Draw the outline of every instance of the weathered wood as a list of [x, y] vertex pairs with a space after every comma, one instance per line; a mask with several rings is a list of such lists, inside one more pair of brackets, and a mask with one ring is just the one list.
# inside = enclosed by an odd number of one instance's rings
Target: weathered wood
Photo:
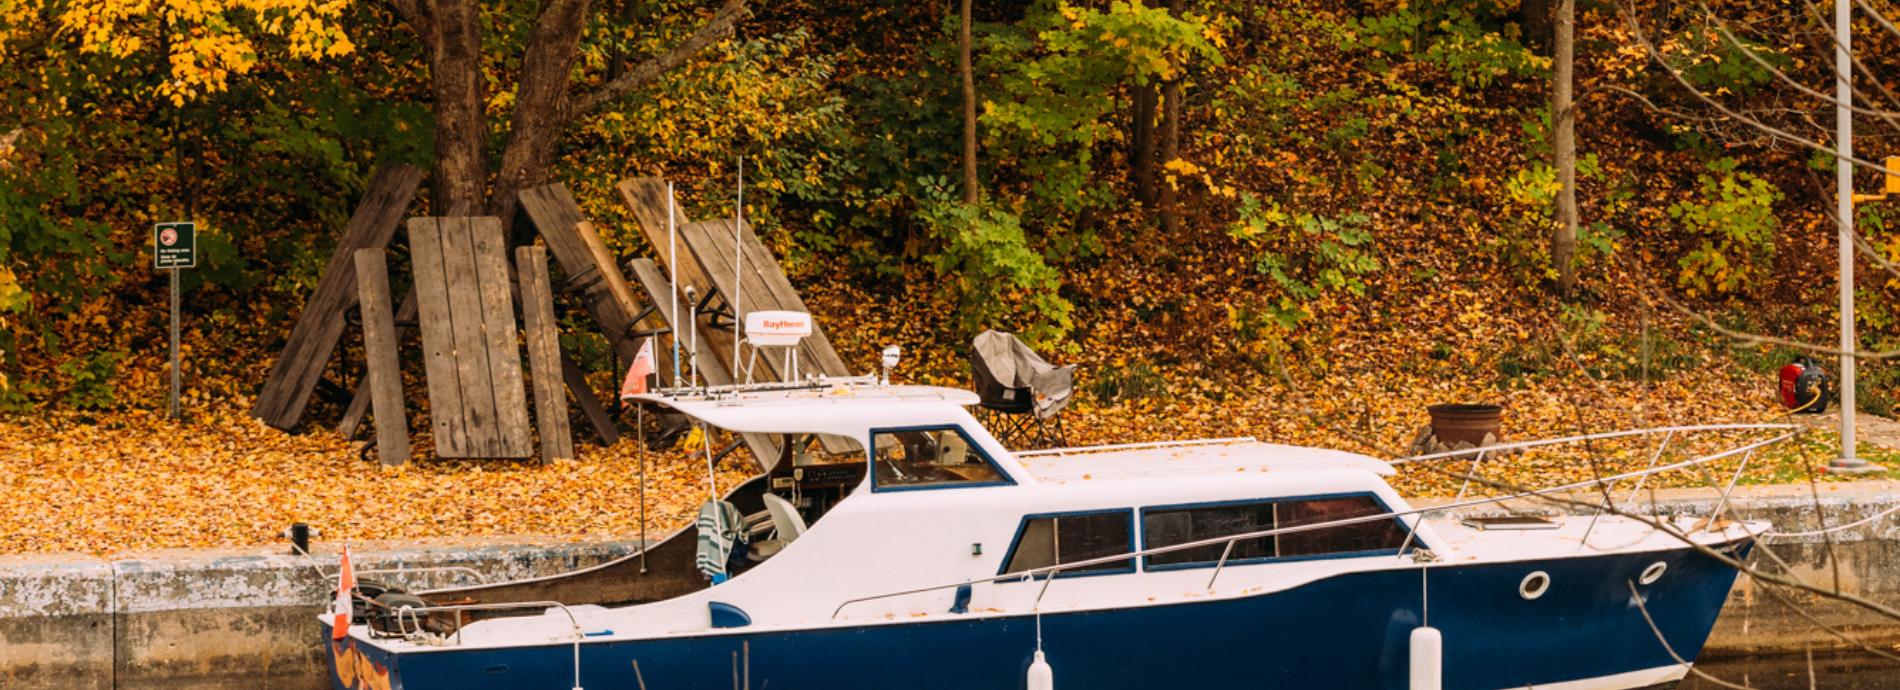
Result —
[[519, 458], [532, 454], [507, 268], [499, 218], [418, 218], [410, 222], [412, 259], [415, 264], [418, 301], [438, 454], [442, 457]]
[[494, 457], [529, 457], [533, 450], [518, 328], [515, 316], [512, 275], [501, 219], [490, 217], [471, 218], [470, 232], [483, 320], [481, 334], [491, 382], [492, 404], [498, 431]]
[[[702, 263], [701, 270], [708, 275], [718, 292], [729, 299], [737, 294], [739, 316], [759, 310], [780, 310], [810, 313], [802, 299], [784, 276], [775, 257], [758, 242], [749, 225], [739, 235], [745, 249], [738, 282], [734, 282], [735, 220], [727, 218], [698, 222], [681, 229], [682, 240], [693, 247], [692, 255]], [[831, 346], [822, 329], [814, 320], [812, 334], [798, 345], [801, 372], [847, 377], [851, 373]], [[782, 363], [778, 357], [760, 356], [771, 378], [782, 381], [789, 372], [781, 371]], [[743, 375], [744, 361], [736, 363], [735, 369]], [[742, 350], [741, 357], [750, 360], [750, 353]]]
[[561, 356], [562, 378], [604, 446], [611, 446], [618, 442], [618, 431], [612, 415], [606, 411], [588, 382], [584, 372], [562, 351]]
[[[583, 305], [595, 319], [621, 362], [631, 362], [639, 351], [639, 339], [630, 337], [631, 332], [664, 328], [664, 323], [651, 315], [637, 323], [634, 318], [644, 310], [606, 246], [563, 184], [556, 183], [522, 191], [519, 196], [519, 209], [537, 229], [553, 258], [567, 277], [567, 285], [579, 287]], [[671, 372], [671, 353], [665, 353], [656, 363], [656, 368]]]
[[391, 308], [385, 252], [380, 249], [360, 249], [355, 252], [354, 259], [363, 327], [365, 356], [367, 361], [364, 388], [371, 391], [375, 408], [376, 448], [380, 462], [386, 466], [401, 466], [410, 459], [411, 452], [397, 348], [399, 344]]
[[524, 246], [515, 250], [521, 297], [520, 302], [526, 334], [543, 464], [573, 459], [574, 451], [568, 420], [567, 396], [563, 384], [558, 325], [554, 311], [547, 254], [545, 248]]
[[[629, 263], [636, 279], [646, 291], [649, 297], [658, 303], [662, 303], [669, 299], [670, 286], [653, 261], [648, 259], [636, 259]], [[728, 385], [734, 381], [704, 337], [697, 339], [699, 375], [708, 385]], [[777, 443], [768, 434], [742, 434], [743, 439], [755, 457], [760, 460], [763, 467], [765, 459], [778, 457], [779, 449]], [[673, 333], [682, 338], [682, 348], [695, 341], [690, 332], [682, 326], [674, 329]], [[671, 327], [671, 315], [664, 310], [660, 310]], [[689, 374], [682, 368], [682, 378], [691, 378]]]
[[[338, 433], [348, 440], [354, 440], [361, 423], [371, 404], [371, 392], [365, 377], [365, 382], [360, 382], [348, 407], [337, 425]], [[408, 334], [409, 328], [407, 324], [415, 321], [417, 317], [417, 303], [413, 286], [405, 295], [401, 303], [396, 310], [394, 319], [396, 324], [393, 334], [393, 341], [399, 347]]]
[[419, 313], [418, 328], [422, 342], [433, 432], [438, 454], [447, 457], [462, 457], [470, 445], [462, 415], [461, 386], [456, 369], [455, 344], [449, 301], [447, 270], [437, 218], [417, 218], [409, 220], [408, 227], [412, 262]]
[[274, 427], [288, 431], [299, 423], [314, 389], [335, 350], [345, 325], [342, 314], [357, 301], [354, 252], [359, 249], [384, 249], [412, 200], [424, 172], [404, 164], [379, 164], [315, 290], [308, 299], [249, 414]]
[[[683, 236], [677, 238], [678, 267], [671, 264], [674, 240], [668, 235], [666, 185], [658, 176], [623, 180], [616, 187], [629, 211], [655, 251], [656, 257], [681, 290], [691, 286], [699, 297], [715, 294], [713, 284]], [[713, 352], [731, 353], [733, 333], [723, 329], [701, 329], [699, 341], [708, 344]], [[674, 203], [673, 218], [676, 230], [690, 224], [679, 211], [681, 205]], [[690, 306], [682, 295], [680, 299], [680, 315], [684, 319]], [[672, 303], [668, 301], [660, 305], [662, 310], [670, 309]]]

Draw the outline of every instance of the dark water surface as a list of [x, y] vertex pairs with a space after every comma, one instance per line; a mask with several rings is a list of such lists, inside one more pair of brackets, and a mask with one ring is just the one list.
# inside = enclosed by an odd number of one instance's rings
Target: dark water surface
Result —
[[[1712, 660], [1695, 665], [1698, 670], [1727, 682], [1743, 685], [1761, 690], [1805, 690], [1811, 687], [1820, 690], [1900, 690], [1900, 663], [1860, 652], [1853, 655], [1815, 655], [1812, 665], [1812, 685], [1810, 681], [1810, 663], [1801, 655], [1754, 658], [1737, 658]], [[1692, 674], [1676, 690], [1712, 690], [1725, 687]]]

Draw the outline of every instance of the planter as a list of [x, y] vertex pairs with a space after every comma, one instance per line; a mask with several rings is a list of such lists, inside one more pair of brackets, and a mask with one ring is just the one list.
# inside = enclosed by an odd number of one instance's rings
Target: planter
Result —
[[1454, 447], [1461, 443], [1476, 447], [1497, 443], [1501, 437], [1501, 406], [1482, 404], [1442, 404], [1428, 407], [1431, 420], [1432, 433], [1438, 444]]

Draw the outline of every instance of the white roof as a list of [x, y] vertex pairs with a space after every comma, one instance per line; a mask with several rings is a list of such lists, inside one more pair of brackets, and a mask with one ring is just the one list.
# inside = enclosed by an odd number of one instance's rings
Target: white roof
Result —
[[931, 386], [893, 385], [870, 386], [842, 384], [824, 387], [727, 391], [716, 391], [710, 395], [655, 394], [627, 396], [623, 399], [669, 407], [722, 429], [750, 433], [808, 433], [833, 434], [858, 439], [866, 438], [869, 429], [966, 423], [971, 417], [961, 408], [979, 403], [977, 396], [969, 391]]
[[1070, 481], [1086, 479], [1125, 478], [1262, 471], [1330, 470], [1357, 469], [1389, 477], [1396, 472], [1386, 463], [1367, 456], [1336, 450], [1265, 443], [1254, 441], [1231, 442], [1057, 454], [1031, 454], [1017, 458], [1040, 481]]

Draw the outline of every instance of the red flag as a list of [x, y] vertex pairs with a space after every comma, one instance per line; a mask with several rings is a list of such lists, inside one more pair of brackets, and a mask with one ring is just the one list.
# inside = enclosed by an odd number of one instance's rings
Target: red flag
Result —
[[341, 640], [348, 636], [348, 631], [352, 617], [352, 597], [356, 582], [350, 560], [349, 549], [345, 545], [342, 556], [337, 597], [332, 608], [333, 620], [332, 638]]
[[636, 356], [629, 370], [620, 392], [622, 397], [645, 394], [648, 392], [647, 377], [654, 372], [654, 361], [653, 340], [650, 336], [643, 344]]

